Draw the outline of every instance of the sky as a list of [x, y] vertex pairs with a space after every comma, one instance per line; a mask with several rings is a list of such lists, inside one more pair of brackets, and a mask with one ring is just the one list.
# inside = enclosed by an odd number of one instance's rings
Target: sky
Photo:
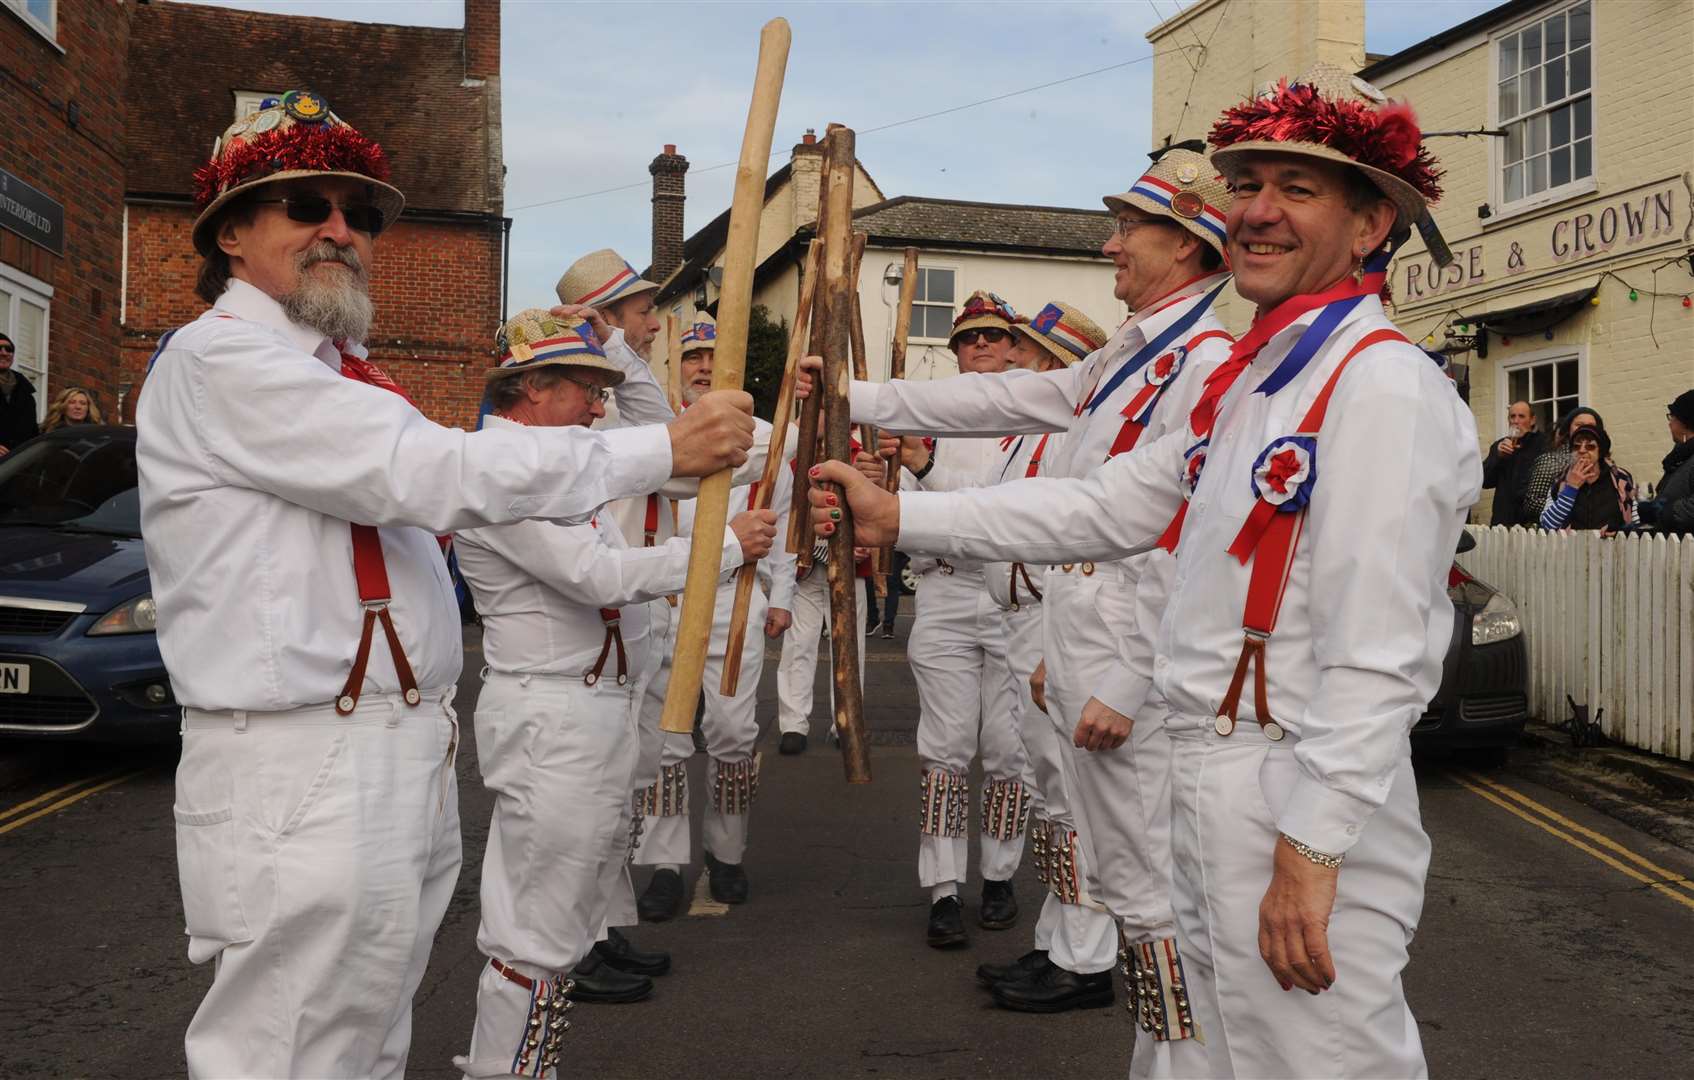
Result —
[[[502, 10], [502, 94], [507, 213], [513, 218], [510, 309], [554, 303], [553, 284], [575, 256], [613, 246], [639, 269], [650, 261], [651, 179], [646, 166], [667, 142], [688, 158], [686, 228], [690, 234], [728, 207], [762, 23], [780, 14], [794, 31], [770, 168], [782, 166], [805, 130], [840, 121], [856, 129], [859, 158], [884, 194], [1094, 208], [1102, 193], [1121, 190], [1150, 147], [1151, 49], [1143, 34], [1179, 9], [1176, 0], [1017, 3], [598, 2], [505, 0]], [[1366, 47], [1371, 53], [1390, 54], [1496, 6], [1488, 0], [1366, 0]], [[453, 28], [464, 24], [463, 0], [214, 0], [219, 7]], [[357, 127], [358, 103], [338, 100], [332, 87], [314, 87]]]

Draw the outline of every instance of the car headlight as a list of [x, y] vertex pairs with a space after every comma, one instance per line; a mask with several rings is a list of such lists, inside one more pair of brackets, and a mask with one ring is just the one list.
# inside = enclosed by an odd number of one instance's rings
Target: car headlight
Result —
[[1501, 642], [1517, 637], [1522, 633], [1522, 622], [1516, 606], [1505, 594], [1496, 592], [1490, 599], [1483, 609], [1472, 617], [1471, 626], [1472, 646], [1479, 646]]
[[146, 633], [156, 632], [157, 627], [157, 617], [155, 601], [150, 594], [144, 594], [118, 606], [99, 619], [87, 632], [89, 636]]

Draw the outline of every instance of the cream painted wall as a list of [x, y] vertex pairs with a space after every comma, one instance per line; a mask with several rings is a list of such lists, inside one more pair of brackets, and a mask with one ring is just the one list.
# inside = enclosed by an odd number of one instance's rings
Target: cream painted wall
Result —
[[[1488, 357], [1460, 356], [1471, 368], [1471, 403], [1484, 445], [1505, 434], [1506, 369], [1570, 354], [1582, 359], [1582, 400], [1600, 411], [1614, 440], [1614, 458], [1644, 484], [1659, 480], [1659, 462], [1669, 445], [1664, 419], [1666, 403], [1694, 385], [1694, 310], [1681, 307], [1681, 295], [1694, 293], [1688, 263], [1657, 265], [1694, 247], [1694, 65], [1694, 6], [1683, 0], [1593, 3], [1595, 174], [1593, 186], [1520, 213], [1501, 208], [1496, 174], [1501, 139], [1445, 137], [1431, 142], [1447, 171], [1435, 217], [1459, 263], [1439, 275], [1440, 288], [1427, 288], [1433, 266], [1416, 237], [1392, 266], [1396, 319], [1413, 340], [1442, 342], [1456, 312], [1474, 316], [1601, 284], [1597, 303], [1544, 334], [1490, 341]], [[1379, 79], [1382, 90], [1415, 106], [1425, 131], [1494, 126], [1495, 38], [1572, 5], [1559, 1], [1462, 43], [1410, 70]], [[1637, 302], [1617, 277], [1638, 288]], [[1491, 206], [1491, 218], [1477, 216], [1483, 203]]]

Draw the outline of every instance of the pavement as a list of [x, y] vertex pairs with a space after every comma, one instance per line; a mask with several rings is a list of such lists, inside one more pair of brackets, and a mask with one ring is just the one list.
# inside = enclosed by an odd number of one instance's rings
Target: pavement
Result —
[[[975, 929], [976, 883], [966, 889], [970, 948], [938, 953], [922, 943], [928, 897], [915, 885], [916, 707], [910, 672], [902, 656], [910, 606], [896, 642], [871, 639], [866, 694], [874, 783], [845, 785], [839, 755], [816, 738], [804, 756], [779, 757], [774, 728], [774, 648], [760, 685], [765, 760], [747, 864], [752, 900], [727, 910], [697, 894], [689, 916], [629, 931], [640, 947], [672, 950], [676, 968], [644, 1004], [578, 1007], [566, 1046], [569, 1075], [604, 1077], [1125, 1077], [1133, 1031], [1122, 1007], [1041, 1017], [998, 1011], [972, 979], [976, 964], [1025, 952], [1042, 891], [1026, 866], [1015, 882], [1024, 917], [1013, 931]], [[1433, 1075], [1534, 1078], [1677, 1074], [1694, 1051], [1694, 959], [1694, 815], [1687, 799], [1549, 731], [1538, 733], [1501, 768], [1478, 769], [1460, 758], [1419, 759], [1419, 791], [1434, 850], [1424, 910], [1405, 981]], [[175, 751], [3, 744], [0, 763], [0, 1078], [182, 1076], [181, 1034], [212, 974], [187, 964], [174, 862], [171, 774]], [[469, 737], [459, 764], [466, 863], [416, 1004], [411, 1076], [456, 1079], [450, 1060], [467, 1040], [480, 957], [474, 947], [477, 883], [489, 809]], [[467, 637], [467, 679], [481, 666], [474, 632]], [[473, 713], [475, 684], [466, 683], [458, 700], [464, 717]], [[828, 726], [821, 678], [814, 733]]]

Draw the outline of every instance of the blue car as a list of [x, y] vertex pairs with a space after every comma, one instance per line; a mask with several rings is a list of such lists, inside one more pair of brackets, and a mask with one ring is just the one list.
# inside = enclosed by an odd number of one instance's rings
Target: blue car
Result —
[[155, 610], [141, 537], [134, 428], [81, 425], [61, 428], [24, 443], [0, 460], [0, 738], [42, 738], [112, 741], [165, 741], [177, 738], [179, 713], [157, 643]]

